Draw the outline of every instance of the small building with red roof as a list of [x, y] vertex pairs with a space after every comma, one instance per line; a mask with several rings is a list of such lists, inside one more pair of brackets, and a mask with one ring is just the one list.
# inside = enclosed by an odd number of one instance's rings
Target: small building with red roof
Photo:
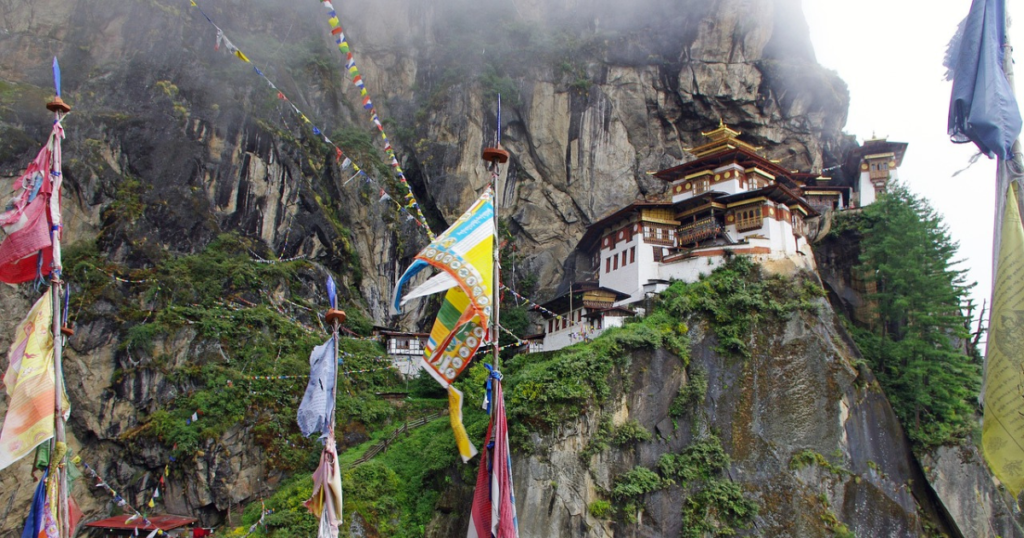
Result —
[[92, 536], [99, 538], [135, 536], [147, 536], [152, 532], [158, 530], [163, 531], [161, 536], [169, 538], [184, 538], [193, 536], [192, 528], [198, 520], [191, 517], [172, 515], [160, 515], [148, 516], [146, 520], [126, 514], [107, 518], [85, 524], [86, 527], [92, 530]]

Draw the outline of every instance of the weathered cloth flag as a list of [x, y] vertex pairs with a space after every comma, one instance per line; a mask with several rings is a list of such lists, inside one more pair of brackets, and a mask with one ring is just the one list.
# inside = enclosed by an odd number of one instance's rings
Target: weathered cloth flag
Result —
[[982, 153], [1002, 159], [1010, 158], [1012, 144], [1021, 133], [1022, 121], [1015, 97], [1003, 67], [1006, 39], [1005, 0], [974, 0], [968, 15], [950, 44], [946, 59], [947, 75], [953, 82], [948, 121], [948, 133], [954, 143], [974, 142]]
[[0, 244], [0, 282], [15, 284], [27, 282], [50, 273], [53, 256], [51, 230], [56, 227], [59, 231], [60, 218], [59, 195], [53, 196], [60, 189], [60, 141], [63, 137], [63, 129], [60, 123], [55, 123], [48, 142], [13, 185], [15, 193], [0, 212], [0, 226], [7, 235]]
[[324, 448], [322, 453], [320, 463], [313, 475], [314, 481], [312, 497], [304, 503], [311, 513], [320, 519], [319, 528], [317, 538], [338, 538], [338, 528], [343, 518], [343, 502], [341, 478], [333, 429], [329, 429]]
[[[48, 290], [35, 304], [25, 319], [19, 325], [8, 355], [9, 366], [3, 380], [11, 399], [0, 435], [0, 471], [32, 452], [37, 446], [53, 437], [55, 424], [55, 374], [53, 358], [54, 344], [51, 331], [52, 315], [51, 295]], [[69, 408], [65, 399], [64, 409]]]
[[996, 278], [987, 344], [982, 445], [985, 457], [994, 474], [1016, 497], [1024, 487], [1024, 448], [1021, 443], [1024, 438], [1024, 400], [1019, 390], [1024, 383], [1024, 278], [1024, 230], [1017, 204], [1016, 184], [1012, 183], [1007, 193], [1000, 240]]
[[[398, 314], [402, 305], [415, 298], [448, 290], [424, 350], [423, 365], [427, 372], [449, 390], [451, 421], [461, 456], [466, 462], [476, 454], [476, 450], [470, 442], [461, 421], [462, 394], [451, 385], [468, 365], [475, 354], [488, 337], [488, 324], [492, 314], [494, 226], [493, 193], [488, 189], [453, 225], [415, 257], [415, 261], [401, 277], [395, 291], [393, 312]], [[428, 266], [433, 266], [442, 271], [406, 295], [402, 290], [413, 277]]]
[[299, 407], [297, 415], [297, 421], [303, 435], [307, 437], [317, 432], [322, 433], [321, 438], [327, 437], [331, 418], [335, 405], [334, 396], [334, 386], [336, 382], [336, 370], [337, 366], [334, 349], [334, 339], [330, 338], [324, 344], [316, 346], [310, 356], [310, 378], [304, 395]]
[[480, 460], [480, 466], [474, 496], [467, 538], [518, 538], [518, 530], [508, 437], [508, 433], [500, 374], [492, 373], [491, 418], [486, 437], [484, 453]]

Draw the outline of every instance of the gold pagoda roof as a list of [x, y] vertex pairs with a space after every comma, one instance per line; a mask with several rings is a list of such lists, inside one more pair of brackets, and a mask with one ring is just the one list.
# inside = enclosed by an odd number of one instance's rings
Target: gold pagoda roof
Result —
[[759, 151], [761, 148], [753, 146], [738, 139], [738, 136], [742, 133], [727, 126], [724, 122], [720, 121], [719, 127], [709, 132], [701, 132], [702, 135], [711, 141], [694, 148], [686, 150], [699, 158], [725, 150], [743, 148], [755, 152]]

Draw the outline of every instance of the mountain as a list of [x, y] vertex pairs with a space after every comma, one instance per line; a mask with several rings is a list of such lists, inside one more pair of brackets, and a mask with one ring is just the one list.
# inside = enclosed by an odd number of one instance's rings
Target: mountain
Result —
[[[302, 375], [310, 348], [324, 338], [317, 324], [324, 274], [334, 275], [354, 333], [366, 337], [372, 325], [427, 326], [434, 306], [427, 302], [393, 321], [386, 310], [395, 278], [428, 238], [401, 203], [407, 188], [390, 171], [381, 139], [345, 69], [320, 2], [213, 2], [0, 0], [0, 179], [15, 177], [36, 152], [52, 120], [42, 105], [51, 97], [50, 58], [61, 60], [65, 100], [75, 108], [65, 121], [66, 265], [75, 331], [67, 349], [72, 448], [139, 508], [146, 503], [161, 472], [170, 472], [158, 510], [199, 516], [207, 524], [239, 524], [239, 513], [313, 468], [316, 444], [297, 435], [293, 415]], [[841, 164], [854, 141], [842, 132], [849, 98], [844, 82], [817, 64], [798, 0], [644, 0], [636, 2], [545, 0], [420, 2], [383, 0], [336, 7], [361, 73], [427, 224], [437, 233], [453, 222], [490, 179], [479, 152], [494, 141], [497, 95], [502, 95], [502, 144], [513, 156], [503, 173], [500, 212], [515, 251], [513, 285], [538, 302], [550, 299], [565, 277], [571, 253], [588, 225], [631, 201], [657, 198], [665, 187], [646, 173], [687, 161], [702, 132], [726, 122], [788, 168], [811, 172]], [[676, 535], [682, 522], [680, 482], [651, 490], [648, 514], [633, 527], [590, 514], [597, 488], [614, 488], [615, 477], [637, 466], [653, 469], [664, 454], [679, 454], [712, 432], [730, 458], [729, 480], [759, 501], [757, 528], [767, 535], [816, 536], [838, 531], [840, 521], [864, 536], [946, 533], [1020, 535], [972, 448], [946, 448], [917, 460], [895, 418], [824, 300], [814, 306], [756, 326], [758, 343], [747, 362], [718, 353], [706, 319], [688, 319], [689, 359], [649, 342], [618, 354], [608, 374], [630, 383], [613, 383], [591, 413], [523, 432], [516, 465], [524, 535]], [[378, 364], [376, 343], [347, 338], [348, 392], [339, 403], [344, 448], [359, 446], [418, 411], [393, 408], [374, 394], [401, 384]], [[17, 536], [32, 492], [28, 461], [0, 473], [0, 537]], [[429, 485], [439, 515], [423, 525], [432, 537], [462, 533], [466, 490]], [[5, 348], [35, 292], [26, 286], [0, 289], [0, 348]], [[707, 375], [707, 395], [672, 424], [667, 407], [699, 368]], [[660, 440], [632, 440], [580, 457], [594, 437], [633, 422]], [[74, 489], [89, 517], [110, 514], [111, 500], [83, 480]], [[252, 63], [234, 57], [199, 7]], [[342, 166], [323, 134], [368, 174]], [[427, 478], [456, 481], [459, 473], [441, 465]]]

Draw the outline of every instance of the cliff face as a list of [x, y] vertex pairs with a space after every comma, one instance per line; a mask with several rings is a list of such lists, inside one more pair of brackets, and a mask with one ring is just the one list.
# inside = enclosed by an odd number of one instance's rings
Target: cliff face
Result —
[[[1023, 536], [1014, 502], [996, 489], [972, 448], [938, 448], [919, 461], [885, 397], [827, 300], [820, 299], [781, 317], [764, 314], [739, 336], [750, 355], [744, 358], [723, 351], [722, 317], [754, 315], [722, 312], [714, 316], [698, 313], [682, 316], [690, 343], [686, 357], [662, 349], [624, 351], [620, 365], [609, 374], [610, 395], [577, 417], [536, 433], [513, 461], [519, 522], [523, 536], [706, 536], [705, 532], [752, 529], [751, 535], [787, 537], [869, 536], [878, 537], [931, 536]], [[441, 513], [428, 529], [428, 536], [448, 536], [469, 523], [462, 507], [470, 503], [473, 487], [455, 485], [441, 499]], [[723, 484], [734, 484], [759, 510], [745, 520], [731, 515], [740, 501], [716, 502], [701, 493], [729, 491]], [[631, 497], [621, 492], [639, 467], [654, 472], [660, 477]], [[709, 447], [719, 444], [729, 459], [716, 478]], [[507, 389], [514, 403], [523, 399], [522, 375], [515, 373]], [[678, 458], [694, 465], [690, 472], [673, 474], [665, 458]], [[785, 278], [783, 289], [799, 289], [810, 275]], [[693, 500], [703, 504], [697, 517], [691, 509]], [[721, 281], [714, 281], [700, 290], [719, 289]], [[648, 436], [621, 433], [639, 429], [649, 432]], [[612, 509], [594, 509], [609, 501]]]
[[[294, 4], [232, 0], [203, 6], [228, 35], [313, 121], [375, 176], [375, 182], [355, 181], [335, 163], [333, 154], [247, 65], [215, 48], [216, 31], [192, 8], [147, 0], [0, 0], [0, 185], [20, 172], [44, 139], [50, 120], [42, 105], [50, 94], [50, 57], [59, 56], [64, 72], [64, 96], [76, 108], [65, 124], [66, 239], [71, 246], [107, 262], [77, 287], [79, 327], [68, 352], [74, 450], [108, 464], [100, 471], [143, 504], [146, 486], [166, 463], [172, 448], [133, 433], [150, 423], [153, 413], [205, 387], [202, 381], [175, 373], [210, 364], [232, 369], [230, 341], [195, 325], [177, 326], [149, 339], [150, 349], [139, 351], [139, 329], [175, 302], [157, 287], [118, 282], [97, 292], [104, 277], [145, 281], [177, 257], [202, 253], [222, 232], [236, 232], [257, 257], [304, 258], [306, 267], [241, 291], [226, 285], [245, 301], [317, 305], [317, 286], [326, 270], [339, 281], [343, 300], [375, 323], [389, 323], [386, 305], [397, 272], [426, 241], [421, 230], [379, 197], [381, 187], [398, 200], [402, 194], [380, 161], [380, 142], [343, 70], [318, 2]], [[547, 299], [564, 276], [563, 262], [588, 224], [630, 201], [658, 196], [664, 187], [646, 173], [687, 160], [702, 131], [725, 121], [791, 169], [818, 169], [840, 163], [847, 102], [845, 84], [816, 64], [797, 0], [646, 0], [642, 2], [551, 0], [417, 2], [388, 0], [338, 9], [362, 71], [411, 183], [435, 232], [454, 219], [488, 181], [479, 150], [493, 143], [496, 96], [503, 96], [502, 143], [513, 156], [502, 177], [501, 209], [517, 247], [516, 271], [521, 283], [536, 282], [534, 298]], [[803, 318], [787, 321], [784, 332], [766, 336], [753, 363], [723, 363], [701, 343], [693, 360], [707, 367], [710, 390], [702, 408], [735, 461], [734, 479], [764, 498], [767, 528], [792, 533], [804, 516], [826, 511], [809, 497], [824, 493], [833, 512], [849, 525], [883, 525], [889, 534], [922, 529], [913, 497], [898, 486], [913, 475], [901, 437], [882, 396], [864, 387], [833, 327]], [[516, 459], [528, 536], [616, 531], [586, 514], [593, 487], [608, 488], [612, 473], [636, 464], [651, 465], [661, 447], [650, 443], [633, 452], [600, 454], [590, 465], [603, 470], [591, 477], [572, 454], [598, 426], [582, 418], [577, 434], [551, 437], [555, 451]], [[221, 522], [236, 505], [252, 501], [284, 474], [265, 472], [274, 450], [250, 415], [230, 429], [209, 431], [193, 458], [181, 463], [164, 496], [165, 511], [202, 515], [207, 523]], [[689, 442], [690, 425], [666, 426], [664, 390], [672, 394], [686, 379], [676, 357], [654, 352], [631, 363], [634, 392], [620, 393], [613, 415], [635, 416], [674, 450]], [[26, 461], [0, 474], [0, 536], [14, 536], [31, 494]], [[0, 349], [5, 349], [33, 294], [25, 287], [0, 289]], [[792, 453], [803, 448], [838, 457], [854, 474], [833, 476], [814, 466], [795, 472], [786, 471]], [[680, 527], [667, 489], [647, 504], [652, 518], [635, 527], [668, 536]], [[80, 483], [75, 491], [89, 517], [108, 513], [110, 500]], [[806, 392], [764, 373], [789, 369], [808, 375]], [[408, 328], [422, 322], [425, 306], [396, 321]], [[954, 469], [935, 476], [950, 491]], [[299, 307], [287, 315], [315, 324]], [[895, 515], [886, 519], [863, 516], [876, 510]]]

